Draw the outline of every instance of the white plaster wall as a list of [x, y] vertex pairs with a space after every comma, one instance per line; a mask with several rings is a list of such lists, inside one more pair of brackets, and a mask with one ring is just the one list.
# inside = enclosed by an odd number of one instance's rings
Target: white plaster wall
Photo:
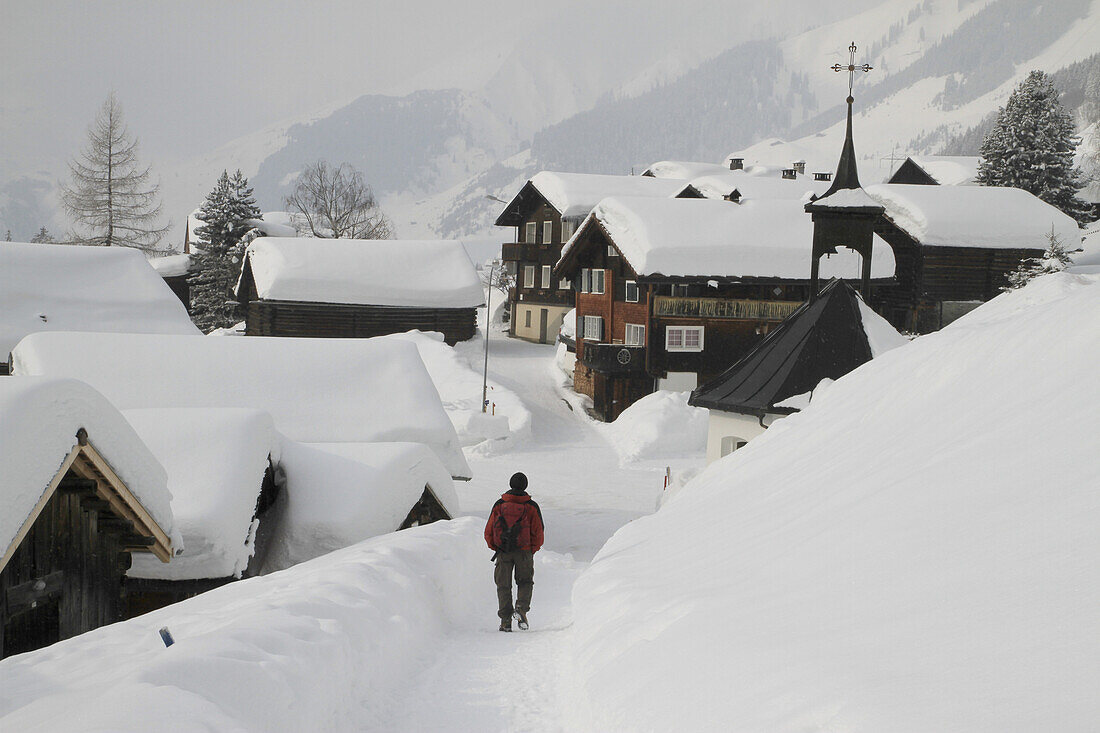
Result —
[[[540, 334], [540, 311], [548, 310], [547, 343], [555, 343], [565, 315], [571, 308], [567, 307], [517, 303], [514, 325], [514, 332], [515, 336], [523, 339], [538, 342]], [[531, 312], [531, 327], [525, 325], [527, 312]]]
[[659, 378], [657, 389], [668, 391], [690, 391], [695, 389], [698, 385], [698, 375], [694, 372], [668, 372], [666, 378]]
[[[723, 437], [735, 436], [747, 442], [751, 440], [765, 431], [756, 417], [747, 415], [716, 410], [709, 410], [707, 451], [706, 455], [708, 464], [721, 457], [721, 446]], [[764, 417], [764, 424], [768, 425], [783, 416], [769, 414]]]

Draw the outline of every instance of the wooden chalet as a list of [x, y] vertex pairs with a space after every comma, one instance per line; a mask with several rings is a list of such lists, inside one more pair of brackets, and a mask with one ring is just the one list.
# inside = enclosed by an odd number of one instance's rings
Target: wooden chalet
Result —
[[[0, 492], [4, 512], [0, 519], [0, 626], [0, 657], [26, 652], [123, 619], [122, 582], [133, 553], [148, 553], [160, 563], [167, 563], [173, 555], [172, 524], [163, 471], [109, 403], [88, 386], [71, 380], [12, 378], [0, 385], [0, 411], [16, 430], [5, 430], [0, 440], [0, 460], [5, 476]], [[67, 429], [87, 416], [89, 428]]]
[[277, 450], [278, 439], [271, 416], [257, 409], [187, 409], [127, 410], [123, 414], [167, 471], [173, 515], [183, 539], [183, 551], [168, 565], [152, 562], [147, 558], [137, 557], [126, 576], [123, 588], [124, 613], [128, 619], [240, 579], [259, 575], [277, 528], [276, 516], [282, 504], [284, 484], [282, 470], [273, 463], [272, 452]]
[[[571, 278], [575, 286], [577, 358], [574, 374], [574, 389], [593, 398], [595, 415], [610, 421], [636, 400], [656, 389], [689, 390], [723, 372], [808, 299], [811, 293], [806, 254], [813, 227], [798, 199], [729, 201], [686, 199], [657, 200], [620, 198], [601, 201], [563, 253], [554, 275]], [[831, 258], [825, 265], [833, 277], [859, 277], [859, 260], [850, 254]], [[888, 283], [894, 268], [889, 248], [882, 241], [877, 242], [876, 283]]]
[[815, 298], [803, 304], [739, 361], [714, 379], [693, 391], [688, 403], [710, 410], [706, 459], [711, 462], [738, 449], [765, 430], [775, 420], [799, 410], [809, 403], [815, 390], [825, 380], [835, 380], [889, 349], [905, 344], [907, 340], [869, 307], [849, 284], [833, 279]]
[[638, 176], [621, 176], [543, 172], [530, 178], [495, 221], [497, 226], [516, 227], [514, 241], [502, 245], [502, 259], [509, 273], [515, 277], [517, 283], [509, 296], [510, 336], [550, 344], [556, 337], [566, 313], [574, 307], [573, 285], [568, 278], [556, 277], [551, 273], [560, 257], [563, 245], [568, 242], [582, 221], [602, 198], [609, 196], [647, 196], [665, 198], [683, 194], [687, 181]]
[[441, 332], [449, 345], [471, 338], [476, 330], [476, 308], [485, 303], [481, 282], [462, 245], [458, 241], [350, 240], [261, 237], [248, 244], [236, 293], [245, 316], [247, 336], [365, 338], [414, 330]]
[[911, 156], [906, 158], [895, 172], [887, 179], [885, 183], [920, 185], [975, 185], [979, 160], [977, 156]]

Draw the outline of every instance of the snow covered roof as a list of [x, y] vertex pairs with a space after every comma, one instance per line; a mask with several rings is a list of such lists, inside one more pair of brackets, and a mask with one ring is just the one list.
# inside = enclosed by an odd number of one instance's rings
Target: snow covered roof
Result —
[[1067, 247], [1071, 252], [1071, 257], [1075, 266], [1095, 267], [1100, 265], [1100, 223], [1093, 223], [1084, 233], [1080, 247], [1082, 251], [1077, 253], [1072, 253], [1073, 247]]
[[734, 171], [726, 171], [694, 178], [689, 183], [706, 198], [721, 199], [730, 196], [735, 190], [742, 198], [761, 199], [793, 199], [805, 201], [813, 194], [821, 195], [830, 187], [830, 181], [815, 181], [809, 176], [801, 175], [794, 179], [786, 179], [776, 176], [758, 176], [742, 170]]
[[166, 256], [153, 258], [148, 260], [149, 265], [156, 271], [159, 276], [163, 278], [187, 275], [190, 270], [192, 254], [176, 254]]
[[395, 339], [327, 339], [256, 337], [239, 338], [183, 337], [125, 334], [42, 333], [26, 337], [13, 352], [13, 373], [27, 375], [73, 376], [91, 383], [121, 409], [180, 407], [239, 407], [269, 411], [278, 430], [292, 440], [346, 442], [409, 441], [428, 444], [456, 478], [471, 476], [454, 429], [443, 409], [440, 398], [414, 344]]
[[858, 210], [877, 214], [882, 213], [882, 204], [877, 200], [871, 197], [861, 186], [860, 188], [840, 188], [812, 201], [809, 206], [814, 209], [840, 209], [854, 211]]
[[552, 172], [543, 171], [534, 175], [508, 205], [498, 218], [496, 224], [501, 226], [515, 225], [514, 218], [519, 215], [519, 209], [525, 206], [529, 188], [538, 193], [564, 218], [580, 218], [586, 216], [604, 197], [643, 197], [668, 198], [677, 196], [687, 187], [688, 182], [683, 180], [642, 176], [625, 176]]
[[248, 225], [260, 231], [265, 237], [297, 237], [298, 234], [292, 223], [290, 213], [282, 211], [262, 212], [260, 219], [248, 219]]
[[82, 458], [77, 433], [82, 428], [86, 431], [88, 444], [124, 484], [124, 488], [157, 525], [163, 537], [172, 541], [161, 545], [182, 545], [174, 528], [166, 473], [152, 453], [118, 411], [104, 396], [88, 385], [76, 380], [39, 377], [0, 377], [0, 531], [0, 570], [15, 550], [25, 524], [38, 515], [40, 500], [49, 496], [66, 470], [77, 462], [96, 458]]
[[[700, 730], [724, 728], [732, 720], [751, 730], [925, 731], [1088, 730], [1099, 716], [1096, 611], [1100, 605], [1097, 407], [1100, 403], [1100, 319], [1082, 315], [1100, 312], [1100, 277], [1058, 273], [997, 297], [944, 328], [875, 359], [832, 384], [804, 411], [778, 421], [744, 447], [711, 465], [652, 516], [619, 529], [573, 586], [573, 642], [583, 651], [576, 670], [593, 730]], [[720, 518], [721, 531], [703, 531], [710, 517]]]
[[242, 280], [251, 272], [259, 298], [267, 300], [442, 308], [472, 308], [484, 304], [482, 284], [463, 246], [457, 240], [366, 240], [262, 237], [248, 245]]
[[[639, 276], [661, 275], [671, 277], [713, 276], [809, 279], [813, 228], [811, 219], [797, 199], [773, 200], [748, 200], [740, 204], [704, 199], [665, 199], [609, 198], [600, 202], [584, 225], [563, 249], [559, 267], [564, 263], [586, 228], [597, 222]], [[860, 257], [855, 252], [845, 249], [821, 261], [822, 277], [859, 277]], [[872, 261], [872, 278], [888, 278], [894, 275], [894, 254], [887, 244], [875, 237]]]
[[924, 155], [922, 156], [909, 156], [908, 160], [917, 166], [940, 185], [973, 185], [976, 178], [980, 158], [976, 156], [952, 156]]
[[137, 250], [120, 247], [99, 247], [14, 243], [0, 243], [0, 361], [5, 361], [9, 352], [27, 334], [42, 331], [92, 331], [182, 334], [198, 334], [181, 302]]
[[823, 157], [819, 149], [805, 145], [785, 141], [775, 137], [762, 140], [745, 149], [727, 155], [724, 161], [724, 166], [728, 171], [731, 160], [738, 158], [742, 159], [746, 170], [751, 173], [767, 175], [779, 175], [780, 170], [792, 168], [795, 162], [802, 161], [806, 162], [806, 172], [833, 171], [836, 166], [835, 159], [829, 160]]
[[820, 293], [817, 298], [802, 305], [738, 362], [714, 379], [695, 390], [691, 396], [691, 405], [724, 411], [760, 415], [793, 412], [780, 404], [792, 397], [810, 392], [824, 379], [835, 380], [888, 350], [907, 343], [907, 339], [866, 305], [855, 290], [842, 281], [832, 280]]
[[372, 537], [397, 530], [427, 487], [452, 517], [459, 513], [458, 501], [450, 475], [436, 457], [422, 445], [414, 443], [297, 443], [288, 441], [282, 451], [281, 464], [286, 474], [287, 494], [278, 536], [269, 551], [265, 570], [281, 569]]
[[886, 208], [886, 215], [900, 228], [922, 245], [945, 247], [975, 247], [999, 249], [1045, 249], [1051, 230], [1072, 250], [1080, 240], [1081, 232], [1075, 220], [1024, 190], [1003, 187], [879, 184], [866, 187], [866, 194]]
[[167, 471], [173, 516], [184, 541], [184, 552], [165, 565], [147, 556], [136, 556], [128, 573], [131, 577], [175, 580], [240, 577], [254, 551], [253, 519], [270, 454], [278, 459], [281, 440], [268, 413], [250, 409], [228, 408], [128, 409], [122, 414]]
[[687, 180], [705, 176], [730, 172], [728, 166], [712, 163], [680, 161], [658, 161], [649, 166], [643, 173], [643, 175], [659, 178]]

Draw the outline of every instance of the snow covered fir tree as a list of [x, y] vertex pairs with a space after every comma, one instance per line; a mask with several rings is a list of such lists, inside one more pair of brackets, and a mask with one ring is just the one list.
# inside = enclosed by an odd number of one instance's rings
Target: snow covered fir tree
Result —
[[191, 313], [193, 322], [204, 332], [232, 326], [239, 321], [239, 306], [232, 293], [232, 289], [239, 275], [242, 256], [242, 239], [252, 228], [248, 222], [262, 217], [246, 177], [238, 170], [232, 177], [224, 170], [213, 190], [207, 196], [197, 215], [204, 224], [195, 231], [201, 243], [194, 255], [189, 281], [191, 289]]
[[986, 136], [981, 146], [977, 182], [982, 185], [1020, 188], [1033, 194], [1083, 223], [1088, 217], [1088, 207], [1076, 195], [1085, 182], [1073, 163], [1076, 142], [1074, 122], [1059, 102], [1059, 93], [1052, 80], [1043, 71], [1032, 71], [1014, 91], [1005, 106], [999, 111], [996, 123]]
[[1060, 237], [1052, 231], [1048, 237], [1048, 245], [1042, 256], [1037, 258], [1029, 258], [1023, 261], [1018, 268], [1007, 276], [1008, 285], [1002, 289], [1008, 291], [1021, 288], [1036, 277], [1062, 271], [1074, 263]]

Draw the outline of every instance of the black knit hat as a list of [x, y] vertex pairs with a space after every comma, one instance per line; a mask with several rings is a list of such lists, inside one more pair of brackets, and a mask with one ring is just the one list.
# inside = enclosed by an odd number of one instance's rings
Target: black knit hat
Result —
[[507, 493], [520, 494], [524, 493], [528, 485], [528, 480], [525, 474], [521, 472], [517, 472], [511, 476], [509, 481], [510, 491]]

